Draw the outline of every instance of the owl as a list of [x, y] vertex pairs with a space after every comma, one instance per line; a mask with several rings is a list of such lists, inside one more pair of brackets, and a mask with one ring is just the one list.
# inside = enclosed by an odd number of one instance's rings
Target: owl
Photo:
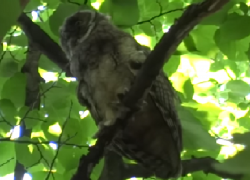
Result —
[[[76, 77], [79, 83], [77, 93], [80, 104], [87, 107], [100, 129], [106, 126], [113, 125], [118, 118], [122, 117], [128, 109], [122, 105], [121, 101], [133, 84], [137, 74], [150, 52], [149, 48], [141, 45], [129, 34], [116, 27], [112, 22], [110, 17], [94, 10], [83, 10], [77, 12], [66, 18], [59, 30], [61, 47], [69, 60], [71, 73]], [[142, 100], [138, 104], [138, 110], [128, 119], [126, 119], [126, 125], [123, 130], [116, 134], [111, 143], [106, 148], [114, 151], [120, 155], [138, 162], [150, 170], [156, 177], [163, 178], [179, 177], [182, 172], [181, 158], [180, 156], [182, 149], [182, 137], [181, 124], [175, 107], [176, 97], [176, 93], [167, 77], [162, 70], [151, 86], [144, 95]], [[97, 139], [100, 134], [96, 133]]]

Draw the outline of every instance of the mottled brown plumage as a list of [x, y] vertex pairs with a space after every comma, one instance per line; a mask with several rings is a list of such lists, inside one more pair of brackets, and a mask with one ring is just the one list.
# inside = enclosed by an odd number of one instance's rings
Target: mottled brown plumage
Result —
[[[120, 96], [124, 95], [130, 88], [134, 81], [138, 71], [150, 52], [149, 48], [139, 45], [132, 36], [124, 32], [113, 25], [108, 17], [92, 10], [80, 11], [67, 18], [60, 29], [60, 35], [61, 45], [70, 62], [71, 73], [78, 79], [79, 83], [78, 91], [77, 95], [80, 103], [88, 108], [91, 114], [100, 128], [104, 126], [112, 125], [125, 109], [120, 103]], [[128, 121], [128, 123], [124, 130], [116, 135], [109, 148], [124, 156], [135, 160], [152, 170], [156, 176], [163, 178], [176, 177], [180, 175], [181, 171], [181, 164], [180, 153], [182, 149], [182, 142], [181, 125], [175, 107], [175, 92], [166, 76], [161, 72], [146, 95], [139, 111], [134, 114]]]

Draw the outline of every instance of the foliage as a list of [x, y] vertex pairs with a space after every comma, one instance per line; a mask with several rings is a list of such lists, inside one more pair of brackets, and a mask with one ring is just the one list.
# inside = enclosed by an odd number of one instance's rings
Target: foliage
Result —
[[[174, 87], [178, 92], [182, 105], [178, 110], [183, 124], [184, 149], [183, 158], [210, 156], [226, 162], [222, 165], [214, 165], [218, 168], [229, 172], [242, 173], [250, 176], [249, 172], [250, 164], [249, 138], [244, 136], [235, 140], [235, 144], [229, 142], [233, 133], [243, 133], [250, 130], [249, 106], [250, 94], [250, 73], [249, 69], [250, 47], [250, 25], [249, 6], [245, 0], [231, 0], [222, 10], [205, 19], [185, 38], [169, 61], [164, 67], [164, 71], [169, 75]], [[11, 30], [6, 34], [7, 30], [13, 25], [17, 15], [16, 4], [8, 0], [1, 2], [0, 13], [0, 37], [6, 35], [0, 51], [0, 137], [0, 178], [14, 171], [15, 159], [21, 162], [34, 179], [46, 179], [49, 169], [53, 169], [53, 175], [55, 179], [70, 179], [76, 168], [81, 155], [87, 152], [87, 146], [94, 143], [92, 137], [97, 128], [85, 107], [81, 107], [76, 98], [76, 81], [66, 78], [59, 68], [46, 57], [42, 55], [39, 61], [39, 72], [46, 82], [40, 85], [41, 99], [41, 110], [31, 110], [25, 104], [25, 84], [27, 83], [25, 74], [20, 72], [25, 60], [27, 49], [27, 39], [18, 26], [12, 26]], [[153, 48], [159, 39], [182, 13], [184, 8], [190, 3], [199, 2], [195, 0], [104, 0], [92, 0], [87, 3], [104, 13], [110, 14], [114, 23], [122, 29], [132, 34], [141, 43]], [[69, 2], [65, 0], [31, 0], [25, 10], [33, 20], [37, 24], [53, 39], [58, 42], [58, 29], [65, 17], [78, 10], [87, 8], [87, 6], [79, 4], [83, 0], [73, 0]], [[32, 136], [16, 139], [15, 132], [10, 134], [10, 130], [19, 125], [21, 120], [25, 121], [28, 128], [32, 128]], [[195, 179], [221, 179], [216, 176], [205, 176], [202, 171], [201, 174], [194, 173], [189, 176], [181, 178], [184, 180]], [[101, 161], [92, 174], [92, 179], [97, 179], [102, 169], [103, 164]], [[224, 160], [238, 152], [239, 152], [233, 159]], [[246, 144], [245, 149], [239, 144]]]

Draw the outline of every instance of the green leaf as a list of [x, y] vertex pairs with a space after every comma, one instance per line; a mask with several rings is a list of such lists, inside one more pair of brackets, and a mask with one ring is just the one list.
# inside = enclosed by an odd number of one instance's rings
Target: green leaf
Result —
[[16, 24], [16, 21], [22, 11], [21, 9], [20, 2], [15, 0], [3, 0], [1, 1], [0, 12], [0, 22], [3, 22], [1, 23], [0, 34], [0, 39], [2, 40], [3, 38], [10, 29], [11, 27], [12, 26]]
[[197, 51], [197, 50], [193, 37], [190, 35], [189, 35], [183, 40], [184, 44], [189, 52]]
[[250, 92], [250, 85], [244, 81], [240, 80], [232, 80], [228, 82], [227, 81], [226, 88], [229, 90], [237, 96], [238, 95], [239, 97], [243, 97], [247, 96]]
[[245, 116], [246, 117], [242, 117], [237, 120], [240, 126], [242, 126], [250, 130], [250, 118]]
[[233, 142], [239, 144], [243, 144], [247, 146], [249, 146], [250, 144], [250, 140], [249, 142], [250, 136], [250, 132], [248, 132], [241, 134], [242, 133], [237, 133], [233, 134]]
[[52, 72], [60, 72], [61, 70], [58, 66], [44, 55], [43, 54], [40, 56], [39, 63], [39, 67], [47, 71]]
[[14, 74], [18, 72], [18, 64], [14, 61], [13, 60], [13, 59], [4, 58], [1, 62], [0, 65], [0, 76], [5, 77], [10, 77], [14, 75]]
[[2, 120], [4, 117], [4, 121], [5, 120], [13, 126], [16, 125], [17, 121], [18, 120], [14, 117], [18, 114], [17, 113], [16, 109], [13, 103], [8, 99], [1, 99], [0, 102], [0, 116]]
[[215, 31], [219, 28], [218, 27], [213, 25], [198, 25], [197, 28], [192, 31], [191, 31], [190, 35], [192, 36], [194, 45], [191, 46], [198, 45], [196, 46], [195, 46], [195, 50], [205, 54], [208, 54], [217, 50], [219, 48], [217, 48], [213, 38], [214, 36]]
[[[15, 143], [16, 156], [19, 163], [23, 164], [25, 167], [29, 167], [31, 166], [40, 160], [40, 155], [39, 151], [38, 151], [36, 146], [30, 144], [24, 143]], [[22, 137], [18, 139], [21, 141], [30, 141], [30, 138], [26, 137]]]
[[51, 173], [49, 177], [48, 176], [48, 172], [46, 171], [37, 171], [39, 172], [32, 173], [32, 180], [40, 180], [44, 179], [49, 180], [55, 180], [59, 179], [62, 180], [66, 180], [64, 176], [61, 174], [57, 172], [53, 172], [53, 176]]
[[99, 9], [99, 12], [106, 14], [109, 14], [111, 11], [112, 1], [110, 0], [105, 0], [101, 5]]
[[34, 109], [32, 110], [30, 110], [30, 108], [26, 106], [22, 107], [19, 111], [19, 116], [21, 119], [25, 117], [24, 121], [26, 126], [26, 128], [30, 129], [35, 127], [41, 124], [42, 122], [42, 118], [39, 113], [39, 111]]
[[88, 137], [88, 139], [93, 137], [93, 136], [97, 131], [98, 129], [95, 123], [95, 120], [90, 116], [92, 115], [89, 115], [83, 119], [80, 120], [80, 122], [81, 128], [85, 137]]
[[50, 9], [56, 9], [58, 5], [60, 2], [61, 1], [49, 0], [43, 0], [44, 3], [47, 3], [47, 7]]
[[140, 17], [139, 9], [137, 0], [125, 0], [127, 1], [121, 0], [110, 0], [111, 3], [110, 14], [115, 25], [120, 26], [124, 26], [129, 27], [137, 24], [138, 21]]
[[160, 20], [158, 19], [160, 18], [156, 19], [155, 19], [151, 21], [151, 22], [153, 26], [155, 31], [158, 32], [163, 32], [162, 24]]
[[239, 3], [240, 5], [240, 10], [244, 12], [244, 13], [246, 16], [249, 10], [249, 8], [246, 3], [241, 2]]
[[250, 106], [246, 103], [242, 102], [243, 103], [239, 103], [238, 106], [241, 110], [248, 110], [246, 109]]
[[224, 69], [224, 64], [220, 61], [216, 61], [212, 63], [211, 62], [210, 71], [212, 72], [216, 72], [222, 69]]
[[239, 77], [240, 75], [240, 70], [239, 70], [237, 65], [236, 62], [229, 60], [224, 60], [223, 63], [224, 63], [224, 67], [228, 68], [234, 73], [235, 77]]
[[166, 62], [163, 68], [165, 73], [167, 73], [170, 78], [174, 72], [175, 73], [178, 68], [178, 67], [180, 64], [181, 59], [180, 55], [172, 55], [167, 63]]
[[[202, 149], [207, 150], [218, 150], [218, 153], [220, 149], [218, 144], [216, 142], [215, 138], [211, 137], [207, 130], [204, 129], [199, 120], [192, 115], [187, 109], [188, 108], [180, 107], [178, 113], [182, 122], [183, 137], [183, 141], [185, 149], [192, 150]], [[195, 142], [194, 140], [195, 138]]]
[[7, 44], [9, 45], [22, 46], [24, 46], [22, 47], [27, 46], [28, 40], [27, 42], [27, 37], [26, 35], [22, 33], [21, 35], [15, 36], [11, 35], [13, 36], [6, 38], [6, 42], [11, 42], [9, 43]]
[[28, 173], [29, 173], [33, 174], [35, 172], [42, 171], [44, 167], [45, 166], [41, 163], [37, 163], [37, 164], [32, 166], [27, 169]]
[[104, 163], [104, 159], [102, 158], [95, 167], [94, 167], [92, 172], [91, 173], [91, 177], [90, 175], [91, 179], [98, 179], [100, 176], [103, 169]]
[[0, 177], [3, 177], [8, 174], [13, 173], [15, 166], [16, 163], [15, 158], [15, 154], [14, 143], [6, 142], [1, 142], [0, 145], [0, 165], [1, 163], [0, 170]]
[[[45, 98], [46, 96], [44, 103], [46, 108], [56, 107], [60, 107], [62, 109], [68, 107], [69, 103], [68, 99], [70, 96], [71, 95], [69, 91], [69, 83], [62, 79], [60, 79], [56, 82], [49, 82], [45, 84], [42, 85], [42, 91], [45, 92]], [[61, 104], [59, 104], [63, 102], [65, 103]], [[62, 98], [63, 97], [65, 98]]]
[[33, 0], [29, 1], [29, 2], [25, 8], [25, 12], [29, 12], [35, 10], [37, 10], [37, 7], [41, 5], [41, 1], [39, 0]]
[[55, 150], [53, 149], [48, 145], [43, 144], [45, 145], [39, 146], [40, 151], [44, 158], [39, 162], [43, 163], [44, 167], [46, 168], [50, 168], [50, 166], [54, 158], [55, 154]]
[[250, 41], [250, 36], [246, 37], [246, 38], [235, 41], [233, 40], [229, 40], [231, 39], [226, 37], [221, 33], [221, 29], [219, 29], [215, 32], [214, 39], [216, 44], [222, 53], [224, 53], [228, 58], [228, 59], [236, 61], [246, 61], [247, 59], [248, 54], [246, 54], [246, 50], [247, 52], [249, 47], [248, 45]]
[[79, 120], [71, 118], [67, 120], [67, 125], [66, 125], [64, 130], [63, 131], [62, 139], [64, 140], [69, 139], [67, 142], [69, 143], [78, 144], [86, 144], [88, 139], [88, 138], [85, 133], [83, 129], [81, 128]]
[[71, 15], [79, 10], [79, 6], [76, 5], [71, 3], [60, 3], [56, 10], [50, 17], [49, 19], [49, 23], [51, 31], [55, 34], [53, 35], [59, 36], [59, 28], [62, 24], [66, 17], [70, 16]]
[[18, 108], [24, 105], [25, 99], [25, 95], [26, 79], [25, 74], [21, 73], [17, 72], [19, 73], [17, 73], [6, 81], [3, 86], [1, 93], [1, 97], [3, 98], [10, 99], [14, 104], [16, 108]]
[[219, 25], [225, 21], [228, 15], [228, 11], [236, 4], [234, 3], [236, 2], [232, 1], [228, 3], [220, 9], [221, 10], [214, 13], [209, 16], [205, 17], [201, 22], [201, 24], [210, 25]]
[[60, 148], [60, 152], [57, 159], [58, 159], [58, 162], [62, 164], [65, 169], [65, 171], [68, 171], [73, 169], [77, 167], [79, 163], [79, 160], [83, 154], [86, 154], [88, 149], [86, 144], [86, 148], [80, 148], [82, 149], [71, 147], [73, 148], [66, 147], [64, 146]]
[[194, 92], [194, 88], [192, 83], [190, 79], [187, 79], [184, 84], [183, 86], [184, 92], [185, 95], [188, 101], [193, 99]]
[[[51, 132], [51, 126], [57, 125], [59, 125], [57, 124], [61, 122], [57, 122], [60, 121], [64, 120], [62, 119], [57, 118], [59, 117], [54, 118], [56, 117], [50, 117], [50, 116], [44, 120], [46, 120], [46, 123], [43, 123], [41, 126], [41, 130], [42, 130], [45, 137], [45, 138], [50, 140], [51, 141], [57, 141], [60, 134], [60, 131]], [[57, 128], [56, 130], [58, 130]], [[60, 127], [61, 129], [61, 126]]]
[[[227, 20], [224, 22], [220, 28], [220, 34], [221, 36], [229, 41], [233, 41], [245, 38], [245, 37], [249, 36], [250, 28], [250, 24], [249, 26], [250, 21], [250, 17], [248, 16], [242, 16], [236, 13], [232, 13], [227, 16]], [[245, 27], [243, 28], [238, 28], [240, 27]]]
[[155, 32], [152, 26], [154, 26], [148, 22], [146, 22], [141, 24], [140, 23], [139, 28], [148, 36], [154, 36], [155, 34]]
[[236, 174], [247, 174], [249, 173], [250, 165], [249, 156], [250, 158], [250, 151], [249, 147], [238, 153], [232, 158], [230, 158], [224, 161], [224, 163], [217, 163], [213, 165], [216, 169], [224, 172], [228, 172]]

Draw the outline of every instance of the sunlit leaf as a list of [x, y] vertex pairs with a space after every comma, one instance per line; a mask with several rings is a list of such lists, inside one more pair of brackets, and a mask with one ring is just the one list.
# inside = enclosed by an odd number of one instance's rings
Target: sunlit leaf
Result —
[[[206, 129], [204, 129], [198, 119], [193, 116], [188, 110], [188, 109], [183, 107], [178, 111], [181, 119], [182, 120], [183, 136], [184, 146], [185, 148], [193, 150], [196, 149], [215, 150], [215, 149], [219, 150], [219, 147], [217, 143], [216, 145], [216, 141], [215, 138], [211, 137], [209, 133], [208, 133]], [[196, 139], [195, 141], [192, 139]]]
[[243, 97], [248, 95], [250, 92], [250, 88], [249, 84], [241, 80], [233, 80], [229, 81], [226, 85], [226, 88], [236, 95]]

